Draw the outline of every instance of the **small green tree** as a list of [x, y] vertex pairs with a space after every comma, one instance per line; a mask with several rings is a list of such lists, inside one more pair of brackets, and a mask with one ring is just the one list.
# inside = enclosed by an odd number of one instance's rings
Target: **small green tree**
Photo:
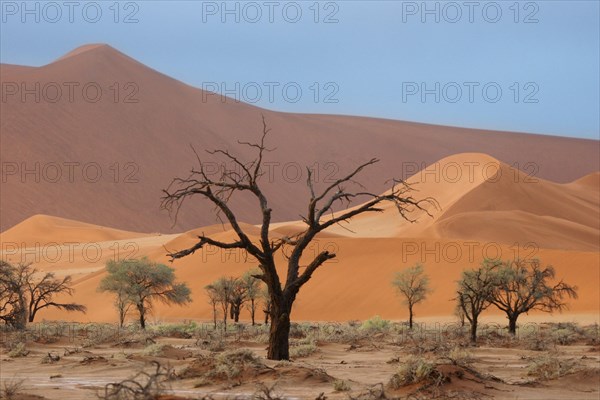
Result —
[[213, 322], [214, 328], [216, 331], [217, 325], [217, 306], [219, 303], [219, 294], [214, 284], [210, 284], [206, 286], [205, 285], [205, 290], [209, 298], [209, 304], [211, 305], [213, 314]]
[[[130, 283], [125, 279], [115, 279], [106, 277], [100, 282], [99, 291], [109, 291], [115, 294], [116, 296], [114, 304], [118, 312], [119, 322], [119, 327], [123, 329], [126, 317], [132, 305], [132, 300], [131, 296]], [[115, 268], [113, 265], [111, 268]]]
[[427, 296], [431, 291], [429, 284], [429, 277], [425, 274], [423, 265], [418, 263], [413, 266], [406, 269], [396, 274], [392, 284], [403, 298], [403, 303], [408, 306], [409, 314], [409, 328], [413, 329], [413, 307], [417, 304], [425, 300]]
[[141, 259], [115, 261], [109, 261], [106, 266], [108, 274], [101, 282], [99, 290], [112, 292], [117, 294], [118, 301], [128, 302], [137, 308], [139, 315], [139, 321], [142, 329], [146, 328], [146, 315], [152, 308], [153, 301], [157, 300], [167, 304], [182, 305], [191, 302], [190, 290], [185, 283], [176, 283], [174, 270], [166, 265], [154, 262], [145, 257]]
[[253, 270], [248, 271], [242, 276], [241, 281], [245, 289], [245, 293], [247, 300], [247, 304], [246, 306], [250, 314], [253, 327], [255, 324], [255, 315], [258, 304], [261, 297], [261, 281], [255, 277], [260, 275], [260, 270], [256, 269], [251, 269]]
[[230, 312], [230, 308], [234, 294], [234, 285], [236, 278], [232, 278], [221, 277], [210, 285], [214, 291], [216, 302], [220, 305], [222, 313], [223, 323], [223, 330], [226, 330], [227, 326], [227, 319]]
[[495, 272], [498, 266], [492, 261], [484, 260], [479, 268], [472, 270], [463, 270], [461, 279], [458, 283], [458, 287], [456, 300], [462, 312], [471, 325], [471, 341], [476, 343], [478, 319], [481, 313], [491, 305], [490, 298], [496, 279]]
[[556, 274], [554, 267], [550, 266], [543, 268], [539, 260], [535, 259], [529, 261], [517, 259], [513, 261], [497, 262], [496, 282], [492, 289], [490, 300], [496, 307], [506, 313], [509, 324], [509, 333], [516, 335], [517, 318], [523, 313], [527, 313], [531, 310], [537, 310], [547, 312], [560, 311], [567, 306], [564, 298], [577, 298], [577, 288], [567, 284], [561, 280], [553, 286], [548, 282], [554, 279]]
[[236, 323], [239, 322], [239, 318], [242, 307], [246, 303], [247, 299], [246, 287], [243, 283], [240, 278], [231, 278], [231, 287], [230, 310], [230, 316]]

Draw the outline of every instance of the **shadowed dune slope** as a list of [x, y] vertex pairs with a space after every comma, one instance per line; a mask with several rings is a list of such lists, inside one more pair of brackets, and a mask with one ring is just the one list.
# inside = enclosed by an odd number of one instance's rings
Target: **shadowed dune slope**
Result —
[[[268, 145], [278, 149], [267, 155], [271, 173], [264, 178], [265, 189], [274, 210], [274, 221], [293, 221], [305, 209], [308, 193], [303, 165], [318, 170], [316, 186], [322, 187], [371, 157], [378, 157], [382, 162], [364, 171], [359, 178], [374, 194], [387, 190], [385, 182], [392, 177], [406, 178], [423, 167], [452, 154], [470, 152], [485, 153], [508, 165], [516, 165], [527, 171], [533, 166], [536, 177], [564, 183], [597, 171], [599, 163], [598, 142], [590, 140], [458, 128], [362, 117], [281, 113], [262, 109], [199, 90], [158, 72], [107, 45], [93, 44], [78, 49], [42, 67], [0, 66], [1, 83], [30, 89], [39, 84], [40, 89], [23, 96], [20, 89], [3, 102], [0, 112], [1, 145], [0, 154], [3, 164], [3, 189], [0, 193], [0, 232], [35, 214], [45, 214], [134, 231], [157, 232], [179, 232], [218, 223], [204, 202], [190, 202], [180, 215], [174, 227], [168, 215], [159, 212], [161, 192], [175, 176], [186, 176], [197, 160], [188, 145], [192, 144], [216, 174], [219, 163], [204, 153], [205, 149], [226, 148], [239, 153], [243, 162], [253, 159], [251, 149], [238, 145], [237, 140], [256, 140], [261, 132], [261, 113], [273, 130]], [[245, 196], [234, 203], [242, 221], [259, 223], [258, 207], [254, 199]], [[58, 97], [54, 84], [62, 88]], [[75, 82], [71, 94], [68, 82]]]

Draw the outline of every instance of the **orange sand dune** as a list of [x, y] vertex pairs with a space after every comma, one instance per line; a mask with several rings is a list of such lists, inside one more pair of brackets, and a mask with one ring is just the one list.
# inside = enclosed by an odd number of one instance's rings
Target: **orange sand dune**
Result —
[[[584, 184], [557, 184], [540, 180], [535, 183], [512, 179], [519, 174], [486, 155], [461, 154], [440, 161], [439, 168], [468, 160], [477, 160], [483, 164], [494, 165], [511, 177], [508, 183], [485, 178], [450, 181], [429, 181], [415, 174], [409, 182], [419, 183], [419, 195], [435, 196], [442, 209], [431, 209], [433, 217], [421, 215], [416, 223], [403, 222], [388, 206], [382, 213], [364, 214], [348, 225], [354, 233], [338, 227], [316, 239], [306, 252], [303, 263], [322, 250], [334, 251], [339, 257], [323, 266], [301, 292], [296, 303], [293, 316], [297, 320], [336, 320], [365, 319], [377, 314], [386, 318], [402, 319], [407, 316], [390, 283], [395, 272], [417, 262], [423, 263], [430, 277], [434, 293], [416, 310], [418, 318], [447, 318], [452, 315], [455, 283], [463, 269], [475, 267], [485, 258], [540, 258], [543, 263], [555, 265], [558, 277], [579, 287], [579, 299], [573, 301], [563, 318], [582, 314], [597, 315], [600, 309], [597, 284], [600, 280], [600, 253], [598, 249], [598, 229], [593, 228], [594, 219], [598, 221], [598, 194]], [[222, 276], [239, 276], [258, 263], [240, 250], [221, 250], [208, 246], [192, 255], [172, 263], [179, 280], [186, 282], [192, 290], [193, 304], [185, 307], [169, 307], [157, 304], [152, 317], [156, 320], [211, 319], [211, 310], [204, 292], [204, 286]], [[74, 319], [80, 321], [115, 321], [115, 311], [106, 305], [113, 301], [110, 295], [97, 293], [96, 288], [104, 275], [103, 264], [110, 256], [91, 264], [79, 256], [67, 266], [42, 262], [43, 270], [53, 270], [60, 274], [77, 274], [75, 299], [89, 307], [88, 315], [67, 314], [52, 310], [45, 311], [43, 317], [51, 319]], [[235, 241], [237, 235], [226, 225], [214, 225], [175, 235], [148, 236], [126, 239], [139, 244], [138, 256], [145, 256], [163, 263], [170, 263], [165, 253], [190, 247], [197, 242], [197, 235], [203, 233], [223, 242]], [[293, 234], [303, 227], [301, 221], [273, 224], [274, 237]], [[46, 231], [46, 237], [60, 237], [68, 227], [55, 224], [52, 231]], [[252, 240], [258, 242], [258, 226], [242, 224]], [[277, 258], [281, 280], [285, 279], [286, 260], [282, 253]], [[582, 219], [580, 208], [589, 214], [589, 220]], [[502, 315], [491, 310], [489, 314], [501, 319]], [[534, 313], [532, 318], [553, 318]]]
[[[401, 218], [393, 204], [384, 205], [381, 213], [359, 215], [349, 223], [332, 227], [328, 232], [352, 238], [365, 237], [418, 237], [448, 239], [475, 240], [507, 244], [532, 245], [537, 247], [591, 251], [600, 249], [600, 192], [590, 182], [595, 175], [590, 175], [577, 181], [585, 183], [558, 184], [538, 178], [533, 178], [486, 155], [469, 153], [448, 157], [423, 170], [406, 181], [415, 189], [410, 194], [417, 199], [430, 197], [436, 200], [439, 208], [424, 204], [432, 215], [431, 217], [417, 210], [410, 216], [419, 223], [412, 223]], [[301, 222], [293, 222], [288, 226], [300, 230]]]
[[600, 190], [600, 172], [594, 172], [572, 182], [571, 185], [576, 186], [582, 186], [592, 188], [596, 190]]
[[[264, 186], [274, 212], [274, 221], [294, 221], [305, 208], [307, 195], [305, 165], [316, 170], [317, 187], [321, 187], [374, 156], [382, 162], [366, 170], [359, 178], [373, 193], [380, 193], [388, 189], [385, 183], [390, 177], [405, 178], [444, 157], [463, 152], [485, 153], [509, 165], [515, 164], [525, 170], [532, 163], [538, 166], [537, 177], [559, 182], [568, 182], [597, 170], [599, 164], [598, 141], [571, 138], [458, 128], [362, 117], [281, 113], [262, 109], [205, 92], [159, 73], [109, 46], [94, 44], [75, 49], [67, 55], [41, 67], [0, 66], [0, 79], [3, 83], [31, 88], [39, 84], [40, 99], [19, 93], [4, 100], [0, 109], [1, 157], [3, 164], [3, 189], [0, 193], [0, 232], [35, 214], [46, 214], [133, 231], [157, 232], [179, 232], [217, 223], [207, 204], [184, 208], [175, 226], [166, 214], [158, 212], [161, 192], [175, 176], [187, 176], [189, 170], [197, 164], [189, 145], [193, 144], [204, 160], [218, 171], [218, 161], [204, 153], [205, 149], [226, 148], [238, 153], [243, 161], [249, 161], [254, 153], [237, 144], [237, 140], [256, 140], [261, 130], [261, 113], [273, 131], [267, 145], [278, 148], [267, 155], [271, 173], [264, 177]], [[255, 200], [245, 196], [235, 203], [240, 219], [250, 223], [260, 222]], [[49, 101], [55, 90], [45, 91], [49, 84], [63, 87], [61, 99]], [[93, 88], [85, 97], [82, 90], [87, 84], [101, 89], [102, 97], [96, 101]], [[79, 84], [70, 99], [67, 81]]]
[[62, 244], [72, 242], [79, 243], [102, 242], [144, 237], [152, 235], [147, 234], [131, 232], [90, 224], [62, 218], [43, 215], [35, 215], [0, 234], [0, 242], [5, 243], [16, 243], [21, 247], [27, 247], [52, 243]]
[[[416, 308], [418, 317], [446, 317], [452, 315], [455, 283], [463, 269], [476, 266], [484, 257], [498, 255], [504, 258], [512, 258], [518, 250], [521, 256], [535, 256], [556, 267], [558, 276], [579, 287], [579, 299], [571, 302], [569, 313], [580, 314], [597, 314], [600, 309], [600, 300], [597, 295], [597, 283], [600, 278], [599, 262], [600, 256], [598, 252], [572, 252], [544, 249], [516, 249], [510, 246], [484, 243], [473, 244], [460, 241], [445, 241], [419, 238], [411, 239], [376, 238], [372, 239], [329, 238], [315, 243], [314, 252], [325, 247], [337, 251], [338, 259], [324, 265], [300, 293], [292, 317], [297, 320], [328, 320], [339, 321], [368, 318], [377, 314], [386, 318], [401, 319], [406, 318], [406, 313], [390, 283], [395, 272], [416, 262], [424, 263], [434, 291], [426, 302]], [[157, 303], [153, 316], [153, 320], [210, 319], [212, 314], [203, 287], [221, 276], [239, 276], [257, 264], [254, 260], [248, 259], [240, 252], [207, 249], [173, 263], [179, 279], [186, 282], [192, 290], [193, 304], [185, 307], [167, 307]], [[43, 317], [50, 319], [65, 319], [83, 321], [115, 321], [115, 311], [109, 307], [99, 305], [111, 302], [111, 296], [97, 293], [96, 288], [104, 273], [99, 273], [88, 279], [80, 281], [76, 286], [76, 300], [88, 306], [90, 311], [85, 316], [52, 311], [45, 312]], [[163, 262], [169, 262], [162, 251], [152, 257]], [[280, 275], [285, 276], [284, 261], [279, 257]], [[230, 231], [229, 238], [234, 239]], [[219, 236], [223, 241], [226, 236]]]

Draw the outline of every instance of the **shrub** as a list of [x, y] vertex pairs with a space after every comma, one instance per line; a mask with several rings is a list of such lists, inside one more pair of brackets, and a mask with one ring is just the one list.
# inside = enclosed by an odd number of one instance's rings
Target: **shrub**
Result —
[[22, 342], [18, 342], [11, 347], [8, 353], [8, 356], [12, 358], [24, 357], [28, 355], [30, 351], [26, 349], [26, 345]]
[[166, 347], [170, 345], [160, 344], [151, 344], [148, 346], [144, 348], [143, 353], [144, 355], [151, 356], [160, 356], [165, 348]]
[[290, 357], [295, 358], [300, 358], [307, 357], [312, 354], [318, 351], [318, 348], [314, 342], [306, 344], [303, 344], [290, 348]]
[[18, 379], [14, 378], [10, 380], [5, 380], [3, 384], [2, 390], [0, 390], [0, 398], [3, 398], [7, 400], [11, 400], [16, 399], [21, 397], [20, 395], [22, 391], [25, 380], [23, 379]]
[[377, 315], [363, 322], [359, 329], [367, 331], [376, 332], [381, 332], [387, 330], [390, 325], [390, 321], [382, 319], [379, 315]]
[[417, 383], [427, 380], [434, 377], [437, 371], [435, 365], [425, 359], [411, 356], [405, 362], [390, 379], [388, 385], [393, 389], [398, 389], [406, 385]]
[[596, 322], [596, 324], [588, 326], [586, 326], [583, 330], [583, 336], [585, 337], [587, 346], [588, 345], [597, 345], [600, 341], [600, 327]]
[[268, 386], [262, 383], [259, 383], [255, 392], [252, 396], [252, 399], [257, 400], [284, 400], [285, 398], [284, 396], [279, 394], [275, 390], [277, 383], [275, 383], [271, 386]]
[[201, 345], [201, 348], [208, 350], [212, 352], [221, 352], [225, 350], [226, 346], [226, 342], [222, 339], [215, 339], [217, 340], [213, 340], [205, 342]]
[[572, 343], [576, 340], [576, 336], [575, 332], [568, 328], [560, 328], [552, 331], [552, 338], [554, 342], [560, 345], [567, 345]]
[[350, 391], [352, 389], [351, 388], [347, 381], [343, 380], [335, 380], [333, 383], [334, 390], [338, 392], [346, 391]]
[[583, 339], [585, 334], [585, 330], [578, 326], [577, 324], [569, 322], [562, 322], [564, 323], [552, 324], [550, 330], [551, 330], [550, 337], [552, 341], [556, 344], [561, 345], [568, 345], [576, 342]]
[[179, 324], [163, 324], [151, 326], [150, 330], [159, 336], [165, 337], [182, 338], [192, 338], [199, 328], [195, 322], [191, 321], [191, 322]]
[[472, 354], [464, 348], [456, 346], [447, 351], [446, 357], [455, 365], [465, 365], [473, 361]]
[[224, 352], [216, 357], [213, 371], [209, 373], [210, 377], [216, 377], [220, 376], [229, 379], [238, 377], [244, 370], [248, 366], [257, 366], [261, 364], [260, 359], [252, 351], [245, 349], [237, 349]]
[[574, 367], [573, 363], [561, 359], [555, 354], [548, 353], [531, 359], [527, 367], [528, 375], [536, 377], [541, 380], [546, 380], [555, 379], [567, 374], [572, 371]]
[[113, 327], [100, 325], [96, 325], [86, 331], [86, 338], [82, 342], [82, 347], [87, 348], [95, 347], [102, 344], [112, 341], [116, 341], [119, 337], [119, 333], [115, 331]]
[[60, 357], [58, 354], [50, 352], [47, 353], [47, 354], [42, 357], [41, 362], [43, 364], [51, 364], [60, 361]]
[[318, 331], [314, 332], [317, 338], [330, 342], [341, 343], [354, 343], [366, 337], [369, 333], [368, 331], [359, 329], [361, 325], [357, 321], [344, 324], [333, 324], [331, 323], [320, 325]]
[[543, 338], [538, 336], [534, 336], [530, 338], [528, 338], [525, 342], [525, 346], [528, 350], [537, 351], [545, 351], [549, 349], [549, 346], [547, 338]]

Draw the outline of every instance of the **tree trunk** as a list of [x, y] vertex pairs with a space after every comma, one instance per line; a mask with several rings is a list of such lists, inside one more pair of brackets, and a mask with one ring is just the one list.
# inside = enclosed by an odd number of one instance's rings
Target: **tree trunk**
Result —
[[291, 303], [281, 298], [278, 302], [272, 301], [270, 317], [271, 321], [269, 342], [267, 358], [271, 360], [289, 360], [289, 335], [291, 323], [290, 321]]
[[240, 304], [236, 302], [235, 303], [231, 303], [231, 311], [230, 315], [231, 319], [233, 319], [235, 323], [239, 322], [239, 319], [241, 304]]
[[471, 323], [471, 329], [470, 338], [473, 343], [476, 343], [477, 337], [477, 324], [478, 322], [476, 317], [473, 317]]
[[16, 312], [13, 321], [13, 327], [18, 330], [24, 330], [26, 329], [27, 321], [26, 309], [21, 309]]
[[143, 304], [138, 304], [137, 309], [138, 307], [139, 315], [139, 320], [141, 329], [145, 330], [146, 326], [145, 319], [145, 310]]
[[213, 304], [213, 316], [214, 330], [218, 329], [217, 328], [217, 311], [216, 306], [217, 305]]
[[251, 317], [252, 326], [255, 326], [255, 303], [254, 299], [251, 299], [251, 305], [250, 309]]
[[25, 295], [19, 290], [18, 297], [18, 302], [17, 306], [18, 308], [15, 312], [14, 324], [13, 327], [19, 330], [23, 330], [27, 328], [26, 327], [28, 319], [28, 314], [27, 316], [28, 310], [26, 304]]
[[230, 305], [226, 304], [224, 305], [222, 305], [223, 317], [223, 331], [225, 332], [227, 328], [227, 318], [229, 309], [228, 306]]
[[413, 328], [413, 309], [412, 305], [409, 305], [409, 329], [412, 330]]
[[509, 333], [514, 336], [515, 334], [516, 336], [516, 326], [518, 315], [512, 315], [508, 317], [509, 319]]
[[126, 316], [126, 307], [124, 303], [118, 301], [117, 306], [119, 314], [119, 328], [123, 328]]

